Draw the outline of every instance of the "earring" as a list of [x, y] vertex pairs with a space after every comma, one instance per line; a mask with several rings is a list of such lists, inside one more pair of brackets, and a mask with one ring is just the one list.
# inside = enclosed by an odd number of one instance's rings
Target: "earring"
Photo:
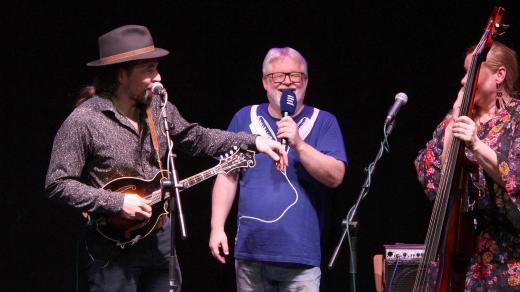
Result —
[[503, 96], [501, 83], [497, 83], [496, 86], [496, 105], [498, 109], [502, 109], [505, 108], [505, 102]]

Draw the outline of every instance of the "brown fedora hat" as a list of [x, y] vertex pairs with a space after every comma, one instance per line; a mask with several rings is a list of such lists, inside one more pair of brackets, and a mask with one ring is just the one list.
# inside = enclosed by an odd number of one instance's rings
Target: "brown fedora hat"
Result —
[[152, 37], [149, 31], [146, 27], [138, 25], [126, 25], [117, 28], [103, 35], [98, 38], [99, 51], [100, 59], [87, 63], [87, 66], [102, 66], [126, 62], [135, 60], [139, 60], [157, 58], [165, 56], [170, 53], [166, 50], [155, 47], [153, 41]]

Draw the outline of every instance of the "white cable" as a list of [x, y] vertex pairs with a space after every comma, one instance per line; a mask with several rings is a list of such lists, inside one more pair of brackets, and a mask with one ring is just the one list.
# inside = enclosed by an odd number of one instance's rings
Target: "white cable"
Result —
[[299, 198], [299, 197], [298, 193], [296, 189], [290, 181], [287, 175], [285, 170], [281, 170], [280, 172], [282, 173], [293, 190], [294, 190], [295, 194], [295, 198], [294, 202], [291, 203], [276, 219], [270, 220], [263, 219], [251, 216], [241, 216], [238, 218], [239, 224], [240, 226], [240, 220], [245, 219], [249, 219], [258, 221], [269, 224], [274, 223], [280, 220], [290, 208], [296, 204]]

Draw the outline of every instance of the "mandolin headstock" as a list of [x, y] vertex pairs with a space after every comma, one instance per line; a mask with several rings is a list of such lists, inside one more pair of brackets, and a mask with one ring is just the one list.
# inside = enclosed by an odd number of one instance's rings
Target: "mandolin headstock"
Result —
[[256, 163], [255, 158], [255, 152], [250, 150], [239, 148], [235, 146], [232, 150], [225, 154], [220, 156], [219, 171], [228, 173], [233, 170], [240, 168], [249, 168], [254, 167]]

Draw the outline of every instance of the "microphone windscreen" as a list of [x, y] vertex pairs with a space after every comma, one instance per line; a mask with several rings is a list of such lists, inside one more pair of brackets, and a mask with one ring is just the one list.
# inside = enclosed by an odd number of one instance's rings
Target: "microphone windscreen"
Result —
[[283, 113], [287, 113], [290, 115], [294, 114], [294, 113], [296, 109], [297, 99], [296, 95], [292, 90], [286, 89], [282, 91], [282, 93], [280, 101], [280, 110], [283, 115]]
[[408, 100], [408, 96], [404, 93], [403, 92], [399, 92], [397, 95], [396, 93], [395, 100], [400, 100], [404, 103], [402, 104], [406, 104]]
[[158, 95], [160, 95], [164, 93], [165, 91], [164, 86], [159, 82], [155, 82], [152, 86], [151, 90], [153, 94]]

